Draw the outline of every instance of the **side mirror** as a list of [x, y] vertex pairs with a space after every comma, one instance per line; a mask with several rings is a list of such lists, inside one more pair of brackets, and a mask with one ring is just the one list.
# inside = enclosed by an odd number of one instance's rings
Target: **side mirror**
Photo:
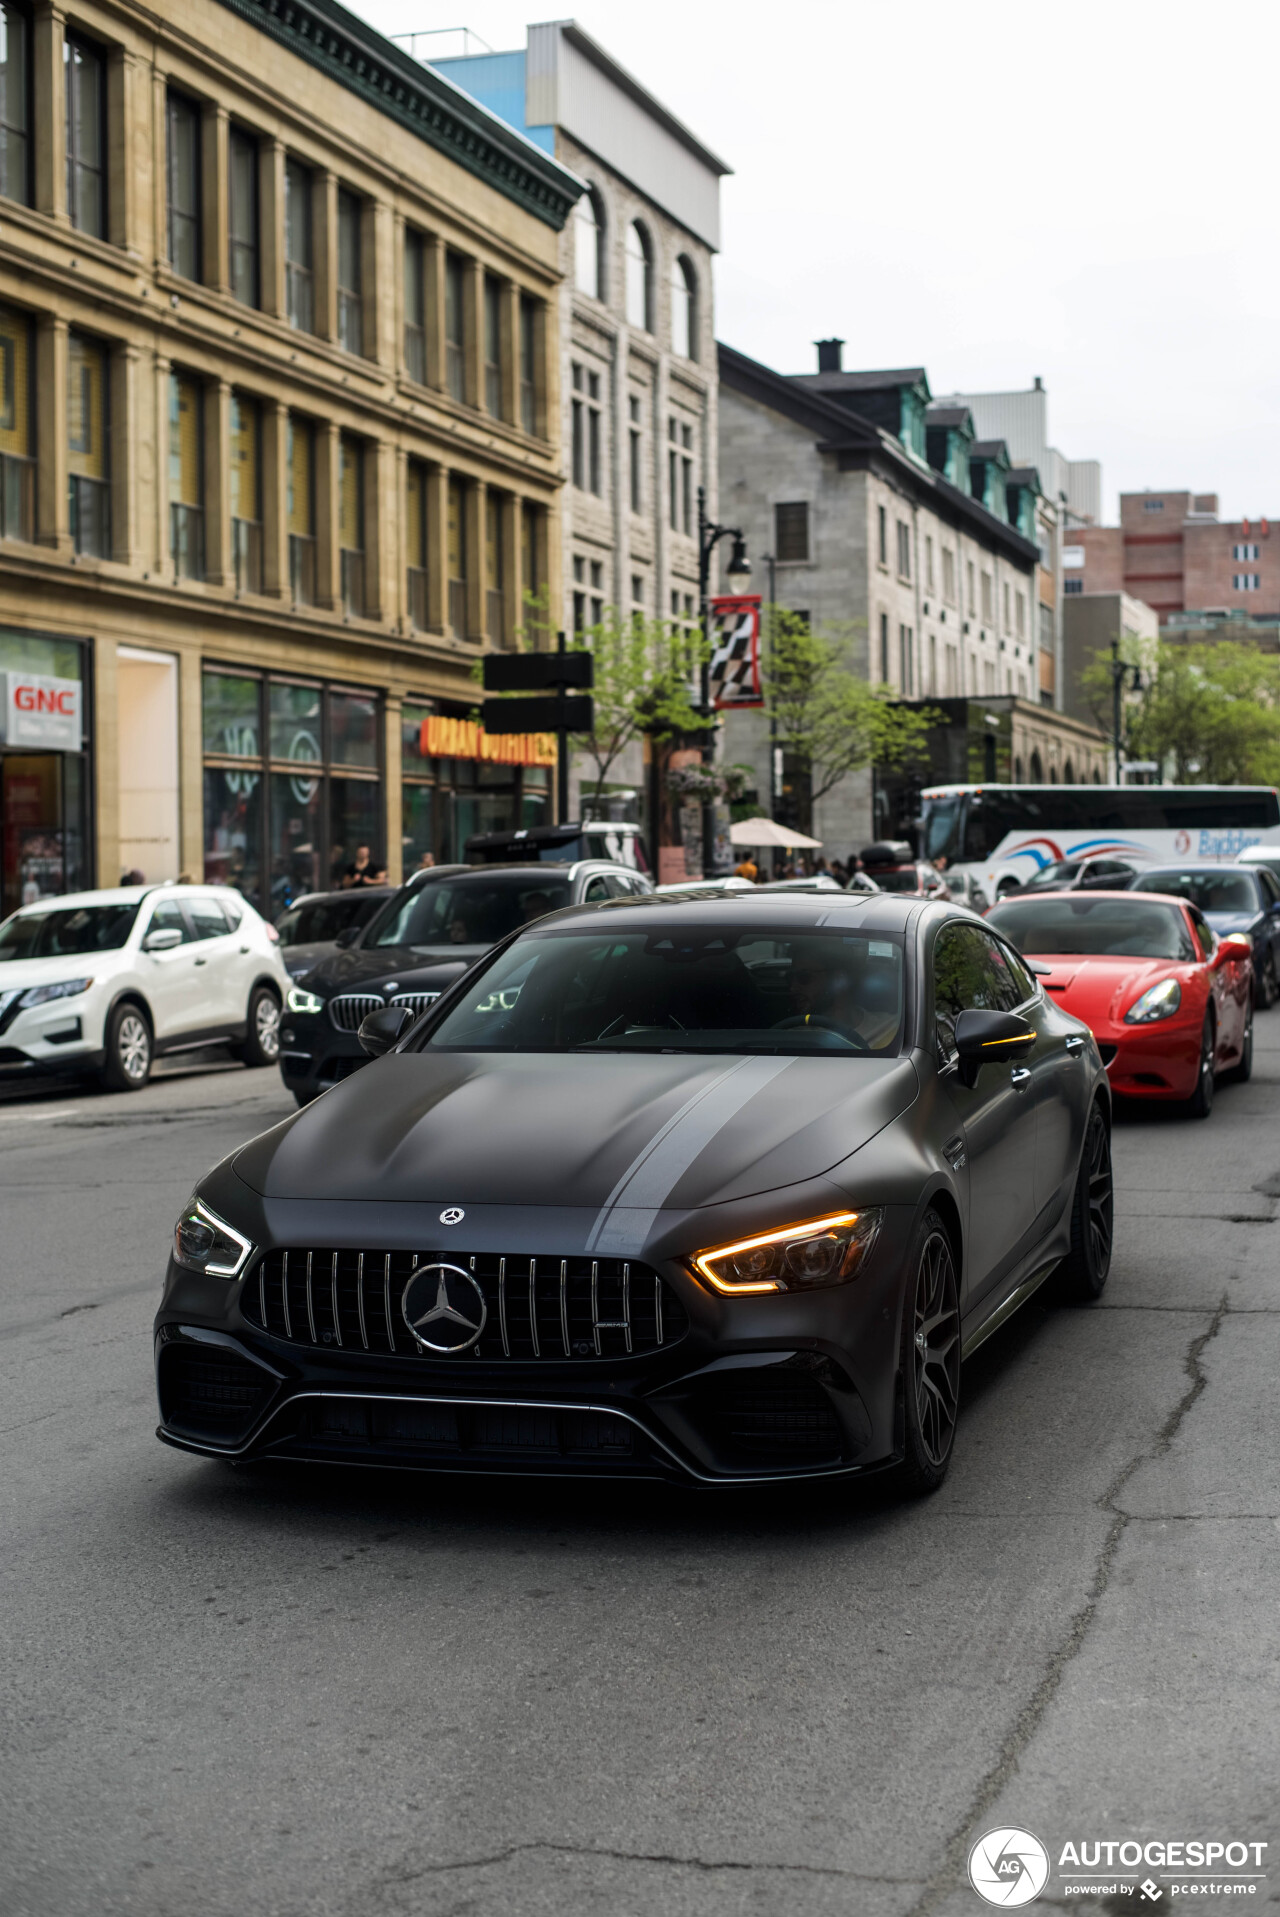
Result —
[[172, 950], [183, 942], [183, 934], [178, 928], [172, 927], [156, 928], [147, 933], [143, 941], [143, 950], [153, 953]]
[[1249, 938], [1239, 933], [1223, 934], [1220, 939], [1213, 957], [1214, 968], [1233, 962], [1240, 962], [1247, 958], [1252, 958], [1252, 944]]
[[965, 1010], [960, 1013], [955, 1023], [955, 1040], [959, 1058], [959, 1078], [967, 1087], [974, 1086], [981, 1065], [1025, 1057], [1034, 1047], [1037, 1033], [1028, 1021], [1017, 1014], [983, 1010]]
[[333, 941], [338, 948], [346, 949], [354, 945], [358, 939], [361, 927], [357, 925], [348, 925], [340, 930]]
[[382, 1056], [393, 1048], [412, 1020], [412, 1013], [407, 1006], [388, 1005], [368, 1014], [359, 1027], [358, 1040], [363, 1050], [371, 1057]]

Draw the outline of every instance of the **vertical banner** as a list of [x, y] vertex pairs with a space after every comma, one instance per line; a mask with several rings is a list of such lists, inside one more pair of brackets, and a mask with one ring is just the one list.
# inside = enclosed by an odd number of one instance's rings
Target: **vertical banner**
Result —
[[712, 702], [717, 709], [761, 707], [764, 703], [760, 672], [761, 595], [741, 595], [713, 598], [710, 603], [711, 654], [709, 672]]

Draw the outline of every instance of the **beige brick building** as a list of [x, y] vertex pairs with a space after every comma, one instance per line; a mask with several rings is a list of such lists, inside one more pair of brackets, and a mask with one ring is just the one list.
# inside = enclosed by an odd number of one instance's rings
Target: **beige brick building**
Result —
[[[4, 0], [0, 157], [0, 870], [3, 904], [119, 877], [122, 869], [228, 878], [271, 910], [290, 892], [328, 883], [362, 840], [398, 875], [403, 862], [454, 851], [469, 830], [544, 816], [546, 764], [513, 765], [510, 744], [467, 736], [448, 759], [429, 752], [428, 717], [465, 717], [475, 700], [472, 666], [487, 644], [511, 644], [527, 587], [561, 592], [558, 307], [561, 231], [580, 188], [569, 172], [328, 0], [271, 9], [252, 0], [170, 0], [160, 14], [120, 0], [22, 8]], [[545, 761], [541, 741], [514, 756]]]
[[1267, 516], [1231, 522], [1218, 519], [1218, 495], [1175, 491], [1120, 495], [1120, 526], [1073, 528], [1063, 551], [1067, 595], [1124, 592], [1153, 606], [1162, 624], [1183, 613], [1243, 614], [1256, 619], [1280, 614], [1280, 534]]

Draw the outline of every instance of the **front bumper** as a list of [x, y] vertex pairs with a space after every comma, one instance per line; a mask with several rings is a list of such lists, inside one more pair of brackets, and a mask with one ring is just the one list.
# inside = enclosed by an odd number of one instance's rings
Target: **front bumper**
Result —
[[299, 1015], [288, 1011], [282, 1016], [280, 1070], [285, 1087], [304, 1102], [318, 1095], [369, 1063], [369, 1057], [360, 1046], [357, 1034], [334, 1028], [326, 1010], [318, 1015]]
[[914, 1217], [905, 1209], [889, 1211], [871, 1257], [851, 1283], [824, 1291], [725, 1300], [703, 1291], [678, 1261], [645, 1256], [681, 1307], [679, 1336], [640, 1355], [562, 1357], [558, 1344], [537, 1360], [500, 1357], [492, 1340], [476, 1354], [439, 1358], [335, 1347], [323, 1341], [339, 1317], [352, 1337], [354, 1302], [330, 1317], [325, 1302], [282, 1337], [277, 1314], [259, 1309], [260, 1257], [234, 1285], [170, 1267], [154, 1333], [161, 1439], [181, 1449], [235, 1459], [274, 1458], [461, 1472], [652, 1478], [698, 1486], [865, 1474], [895, 1460], [901, 1448], [901, 1405], [897, 1372], [902, 1258]]
[[1133, 1099], [1186, 1100], [1194, 1094], [1199, 1075], [1202, 1029], [1200, 1016], [1193, 1021], [1177, 1018], [1144, 1027], [1117, 1023], [1095, 1029], [1094, 1035], [1104, 1061], [1109, 1082], [1115, 1095]]

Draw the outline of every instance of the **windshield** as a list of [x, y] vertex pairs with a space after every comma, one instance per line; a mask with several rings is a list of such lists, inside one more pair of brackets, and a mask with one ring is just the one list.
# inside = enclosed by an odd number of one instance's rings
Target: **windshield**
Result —
[[940, 858], [953, 859], [956, 855], [958, 845], [961, 799], [959, 795], [950, 795], [940, 799], [924, 801], [924, 808], [921, 850], [923, 857], [930, 861]]
[[1203, 913], [1250, 914], [1258, 910], [1256, 880], [1249, 873], [1226, 870], [1171, 870], [1144, 873], [1134, 884], [1133, 890], [1162, 892], [1184, 898]]
[[1024, 954], [1149, 957], [1191, 962], [1195, 956], [1183, 914], [1176, 905], [1116, 899], [1091, 899], [1077, 892], [1028, 901], [1010, 900], [987, 913], [987, 921]]
[[393, 900], [364, 945], [387, 946], [493, 945], [520, 927], [570, 903], [569, 879], [537, 868], [526, 872], [476, 873], [430, 883], [401, 899]]
[[1081, 862], [1068, 860], [1051, 863], [1027, 881], [1023, 888], [1024, 891], [1059, 888], [1068, 885], [1080, 871]]
[[553, 929], [518, 940], [500, 955], [424, 1043], [431, 1049], [534, 1052], [603, 1051], [887, 1055], [898, 1051], [904, 1004], [902, 947], [899, 937], [726, 928], [680, 922], [636, 932], [602, 934], [598, 927]]
[[333, 940], [348, 926], [363, 924], [383, 900], [352, 893], [334, 898], [319, 899], [295, 906], [281, 916], [277, 923], [281, 946], [286, 947]]
[[921, 889], [916, 867], [912, 865], [904, 868], [873, 868], [871, 874], [880, 890], [893, 893], [916, 893]]
[[139, 910], [138, 900], [111, 905], [63, 908], [35, 914], [15, 914], [0, 927], [0, 963], [25, 959], [79, 955], [117, 949], [124, 946]]

